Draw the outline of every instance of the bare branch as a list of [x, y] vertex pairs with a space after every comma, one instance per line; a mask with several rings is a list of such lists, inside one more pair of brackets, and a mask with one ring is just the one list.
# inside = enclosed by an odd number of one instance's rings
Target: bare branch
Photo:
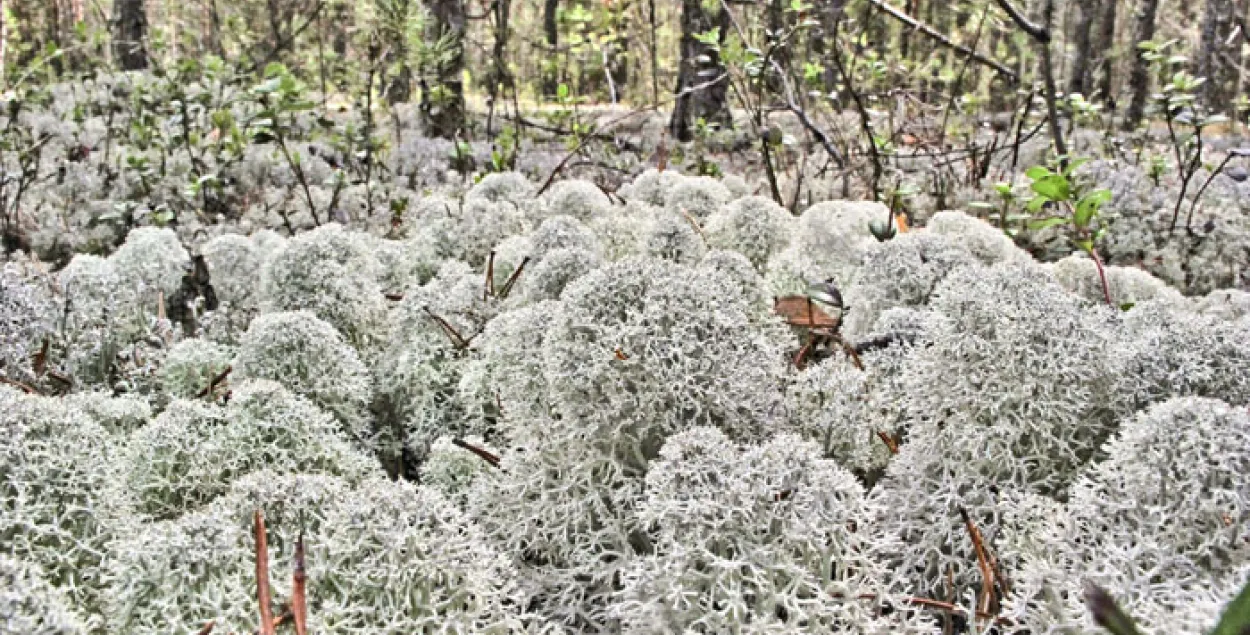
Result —
[[1019, 77], [1013, 70], [998, 62], [988, 58], [965, 46], [952, 41], [948, 37], [922, 22], [887, 3], [882, 0], [869, 0], [870, 3], [891, 17], [914, 30], [924, 34], [942, 46], [955, 50], [972, 60], [990, 68], [1007, 79], [1013, 84], [1018, 83]]
[[1020, 28], [1033, 38], [1043, 44], [1049, 44], [1051, 37], [1049, 29], [1031, 22], [1013, 5], [1007, 0], [994, 0], [998, 4]]

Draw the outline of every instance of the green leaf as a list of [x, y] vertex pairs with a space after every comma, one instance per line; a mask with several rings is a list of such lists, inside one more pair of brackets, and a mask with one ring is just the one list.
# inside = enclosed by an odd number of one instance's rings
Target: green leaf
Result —
[[1041, 210], [1044, 205], [1050, 201], [1049, 197], [1041, 196], [1035, 196], [1028, 201], [1026, 208], [1029, 212], [1035, 213]]
[[1241, 591], [1226, 607], [1217, 626], [1211, 635], [1246, 635], [1250, 630], [1250, 580]]
[[1041, 179], [1052, 174], [1050, 170], [1042, 166], [1035, 166], [1028, 169], [1025, 174], [1029, 178], [1035, 180]]
[[1052, 218], [1039, 219], [1031, 221], [1027, 224], [1028, 229], [1035, 231], [1042, 230], [1067, 223], [1067, 219], [1062, 217], [1050, 217]]
[[1076, 170], [1090, 161], [1090, 158], [1076, 158], [1071, 160], [1066, 168], [1062, 172], [1063, 176], [1070, 176]]
[[1060, 175], [1052, 174], [1035, 181], [1032, 185], [1033, 191], [1052, 200], [1059, 201], [1065, 201], [1070, 199], [1071, 195], [1071, 187], [1068, 179]]

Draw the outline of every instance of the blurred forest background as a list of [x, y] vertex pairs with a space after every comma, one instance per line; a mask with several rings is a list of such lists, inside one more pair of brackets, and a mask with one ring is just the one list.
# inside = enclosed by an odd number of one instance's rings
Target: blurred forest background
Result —
[[[714, 176], [726, 171], [761, 175], [756, 190], [793, 209], [823, 197], [872, 198], [905, 209], [908, 198], [923, 193], [935, 210], [951, 206], [949, 191], [1014, 178], [1022, 169], [1078, 155], [1117, 159], [1185, 181], [1218, 162], [1203, 141], [1239, 135], [1250, 111], [1246, 88], [1249, 0], [815, 0], [189, 0], [1, 0], [0, 77], [9, 107], [38, 108], [43, 87], [135, 70], [155, 80], [136, 92], [119, 92], [112, 107], [93, 100], [79, 119], [117, 111], [140, 127], [147, 117], [187, 124], [164, 143], [215, 154], [242, 145], [321, 136], [330, 139], [357, 182], [378, 178], [368, 166], [403, 143], [404, 130], [452, 143], [439, 153], [444, 169], [468, 176], [517, 169], [548, 183], [558, 173], [617, 184], [649, 165]], [[531, 149], [555, 153], [526, 170], [517, 160]], [[1021, 146], [1045, 140], [1046, 155], [1020, 157]], [[6, 149], [23, 154], [37, 139], [6, 141]], [[1074, 148], [1071, 137], [1078, 128], [1097, 132]], [[284, 132], [278, 115], [299, 113]], [[208, 169], [194, 175], [215, 187]], [[308, 114], [324, 125], [307, 128]]]

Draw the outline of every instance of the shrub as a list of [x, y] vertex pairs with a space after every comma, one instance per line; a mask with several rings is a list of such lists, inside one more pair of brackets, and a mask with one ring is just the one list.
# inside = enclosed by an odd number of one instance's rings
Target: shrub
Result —
[[334, 328], [308, 311], [295, 311], [261, 315], [252, 322], [239, 347], [232, 374], [235, 379], [266, 379], [276, 381], [298, 395], [304, 396], [337, 418], [348, 437], [358, 443], [370, 444], [374, 436], [368, 409], [373, 393], [368, 370], [353, 349]]
[[0, 635], [76, 635], [87, 632], [85, 626], [69, 607], [69, 603], [60, 591], [44, 581], [36, 569], [6, 555], [0, 555]]
[[708, 216], [704, 229], [711, 247], [735, 250], [747, 257], [756, 268], [762, 271], [769, 259], [790, 243], [792, 233], [797, 222], [790, 213], [770, 199], [758, 196], [750, 196], [736, 200]]
[[1186, 397], [1163, 402], [1129, 420], [1105, 449], [1107, 459], [1086, 469], [1073, 487], [1066, 512], [1045, 517], [1036, 530], [1041, 539], [1018, 578], [1012, 604], [1020, 625], [1036, 632], [1051, 632], [1063, 628], [1092, 631], [1095, 627], [1081, 600], [1081, 586], [1087, 579], [1112, 592], [1121, 608], [1138, 620], [1146, 633], [1204, 632], [1216, 622], [1224, 602], [1234, 596], [1250, 571], [1250, 536], [1246, 529], [1246, 500], [1250, 499], [1250, 487], [1243, 476], [1250, 467], [1250, 413], [1213, 399]]
[[711, 428], [695, 428], [669, 438], [647, 475], [645, 497], [638, 512], [642, 521], [655, 528], [654, 553], [641, 558], [625, 576], [617, 610], [625, 633], [723, 633], [745, 628], [752, 632], [937, 633], [932, 624], [879, 614], [880, 603], [890, 598], [875, 551], [884, 547], [859, 530], [873, 515], [861, 485], [835, 462], [822, 458], [818, 445], [782, 434], [764, 444], [739, 450], [721, 431]]

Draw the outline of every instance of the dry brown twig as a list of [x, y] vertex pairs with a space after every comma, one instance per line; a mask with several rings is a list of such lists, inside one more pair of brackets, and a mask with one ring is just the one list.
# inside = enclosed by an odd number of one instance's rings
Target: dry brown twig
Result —
[[260, 618], [260, 624], [259, 631], [261, 635], [276, 635], [276, 628], [272, 613], [271, 596], [268, 573], [268, 558], [266, 528], [263, 513], [259, 508], [254, 513], [254, 525], [256, 552], [256, 567], [257, 589]]
[[296, 635], [307, 635], [307, 613], [306, 590], [305, 547], [303, 531], [302, 530], [296, 544], [291, 606], [290, 613], [293, 618]]
[[973, 543], [982, 577], [982, 586], [979, 612], [990, 614], [997, 614], [997, 602], [995, 598], [995, 590], [997, 586], [995, 571], [995, 567], [986, 547], [982, 535], [965, 508], [960, 507], [959, 512]]
[[462, 439], [456, 438], [451, 441], [456, 446], [467, 450], [475, 454], [487, 462], [494, 467], [498, 468], [502, 459], [497, 455], [467, 442]]

